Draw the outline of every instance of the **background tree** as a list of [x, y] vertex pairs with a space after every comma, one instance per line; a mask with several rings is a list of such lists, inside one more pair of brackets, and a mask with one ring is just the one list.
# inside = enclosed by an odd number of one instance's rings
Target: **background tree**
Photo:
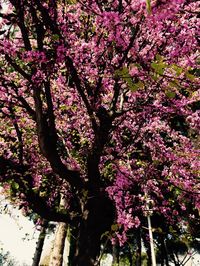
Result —
[[11, 255], [9, 251], [5, 251], [4, 248], [3, 248], [1, 243], [0, 242], [1, 247], [0, 245], [0, 265], [11, 266], [29, 266], [25, 263], [22, 264], [24, 265], [19, 264], [19, 262], [13, 257]]
[[[54, 241], [49, 264], [51, 266], [62, 266], [63, 264], [63, 255], [67, 238], [68, 225], [66, 223], [62, 222], [61, 222], [57, 224]], [[65, 208], [66, 202], [64, 195], [61, 195], [61, 198], [59, 207], [60, 209]]]
[[2, 251], [4, 250], [1, 248], [0, 261], [1, 265], [5, 265], [7, 264], [8, 266], [12, 266], [16, 265], [16, 261], [10, 256], [9, 252]]
[[32, 266], [38, 266], [40, 262], [43, 248], [46, 235], [46, 232], [48, 228], [48, 221], [44, 220], [41, 224], [41, 228], [38, 238], [36, 245], [35, 253], [34, 254]]

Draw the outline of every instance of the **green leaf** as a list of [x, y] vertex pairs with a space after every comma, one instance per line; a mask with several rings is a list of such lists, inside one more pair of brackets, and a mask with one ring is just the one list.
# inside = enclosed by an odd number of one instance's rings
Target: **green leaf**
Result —
[[175, 92], [171, 91], [166, 91], [165, 93], [167, 97], [171, 99], [175, 98], [176, 94]]
[[139, 88], [143, 88], [144, 87], [144, 83], [143, 82], [139, 80], [138, 82], [134, 82], [132, 79], [131, 74], [130, 76], [129, 71], [127, 67], [123, 67], [122, 69], [119, 69], [115, 71], [115, 76], [119, 78], [122, 78], [127, 84], [130, 90], [133, 92], [137, 91]]
[[163, 74], [165, 70], [168, 65], [164, 60], [164, 59], [161, 55], [157, 54], [156, 56], [156, 60], [151, 63], [151, 66], [157, 74], [162, 75], [163, 75]]
[[151, 1], [150, 0], [146, 0], [146, 7], [148, 14], [151, 14]]
[[117, 231], [119, 227], [118, 224], [114, 224], [112, 225], [111, 226], [111, 230], [113, 231]]
[[183, 72], [183, 68], [182, 68], [175, 64], [173, 64], [172, 63], [171, 68], [176, 72], [177, 76], [180, 76]]
[[156, 232], [161, 233], [163, 233], [163, 231], [161, 227], [158, 227], [156, 230]]
[[108, 231], [104, 232], [101, 236], [101, 240], [105, 235], [106, 237], [110, 236], [110, 232]]
[[188, 72], [185, 73], [185, 74], [188, 79], [192, 81], [195, 81], [193, 80], [197, 77], [192, 74]]
[[19, 188], [19, 184], [15, 182], [12, 182], [11, 184], [11, 188], [15, 190], [18, 190]]
[[86, 199], [87, 199], [88, 195], [88, 190], [83, 189], [82, 191], [83, 195], [83, 198]]
[[118, 77], [123, 77], [130, 76], [129, 72], [127, 67], [122, 67], [124, 68], [117, 69], [115, 72], [115, 76]]
[[163, 75], [164, 72], [167, 66], [167, 64], [161, 61], [162, 62], [155, 62], [155, 61], [151, 63], [151, 66], [157, 74], [162, 75]]
[[67, 3], [71, 5], [76, 4], [77, 1], [75, 0], [68, 0]]
[[62, 111], [64, 111], [69, 109], [67, 105], [60, 105], [61, 112]]
[[52, 36], [52, 40], [57, 41], [59, 40], [60, 36], [57, 34], [53, 34]]
[[7, 71], [9, 74], [15, 71], [16, 70], [12, 67], [9, 67], [7, 70]]
[[138, 83], [133, 83], [133, 81], [130, 85], [129, 83], [130, 90], [134, 92], [141, 88], [144, 88], [144, 83], [141, 81], [136, 82]]
[[180, 85], [178, 81], [176, 80], [169, 82], [170, 87], [175, 88], [180, 88]]
[[136, 163], [137, 166], [141, 167], [145, 167], [146, 166], [146, 162], [145, 162], [141, 160], [137, 160]]

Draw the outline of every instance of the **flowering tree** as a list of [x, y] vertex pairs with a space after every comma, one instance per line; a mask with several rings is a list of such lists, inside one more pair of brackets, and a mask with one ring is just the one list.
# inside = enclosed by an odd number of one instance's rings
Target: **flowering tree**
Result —
[[[150, 197], [153, 201], [152, 209], [164, 217], [167, 223], [179, 222], [181, 215], [188, 215], [199, 208], [199, 149], [197, 140], [200, 127], [198, 64], [199, 24], [198, 14], [200, 1], [187, 0], [127, 1], [123, 0], [103, 1], [98, 0], [66, 1], [10, 0], [3, 3], [0, 15], [1, 30], [0, 45], [1, 54], [0, 87], [0, 112], [1, 118], [0, 153], [1, 181], [12, 187], [25, 208], [31, 208], [46, 219], [69, 223], [74, 240], [72, 246], [72, 265], [94, 265], [99, 255], [101, 236], [112, 227], [113, 241], [117, 239], [122, 245], [126, 240], [126, 233], [131, 229], [139, 228], [146, 209], [146, 200]], [[60, 194], [65, 196], [66, 202], [65, 208], [59, 209]]]

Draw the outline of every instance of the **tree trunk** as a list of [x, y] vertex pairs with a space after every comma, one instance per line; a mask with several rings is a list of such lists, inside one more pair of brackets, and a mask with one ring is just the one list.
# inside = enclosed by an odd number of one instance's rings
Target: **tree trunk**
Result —
[[119, 244], [117, 243], [115, 243], [112, 248], [112, 252], [113, 260], [112, 264], [115, 266], [119, 265]]
[[[162, 234], [161, 238], [160, 242], [161, 240], [161, 247], [162, 257], [162, 261], [161, 265], [163, 262], [163, 265], [169, 266], [168, 254], [167, 249], [165, 242], [165, 239], [163, 235]], [[165, 264], [164, 262], [165, 260]]]
[[100, 261], [99, 262], [100, 249], [101, 237], [106, 231], [110, 231], [114, 216], [113, 206], [110, 200], [105, 197], [97, 196], [90, 199], [87, 206], [87, 214], [83, 217], [79, 224], [75, 229], [75, 231], [72, 230], [71, 242], [74, 239], [70, 253], [70, 266], [90, 266], [99, 265]]
[[63, 260], [63, 253], [65, 245], [65, 241], [67, 232], [67, 224], [62, 222], [60, 222], [57, 227], [52, 253], [50, 258], [50, 262], [49, 265], [52, 266], [62, 266]]
[[85, 223], [85, 224], [81, 226], [80, 234], [79, 236], [78, 243], [76, 243], [76, 247], [74, 256], [71, 265], [76, 266], [83, 266], [85, 265], [90, 266], [94, 266], [98, 259], [98, 256], [100, 252], [100, 236], [96, 229], [95, 231], [91, 229], [90, 229], [87, 223]]
[[131, 247], [129, 246], [128, 245], [129, 253], [128, 251], [128, 256], [129, 266], [133, 266], [133, 252]]
[[146, 250], [147, 254], [147, 266], [152, 266], [151, 252], [150, 248]]
[[[56, 231], [55, 236], [52, 253], [51, 253], [49, 266], [62, 266], [63, 262], [63, 256], [65, 244], [65, 242], [67, 234], [67, 229], [68, 225], [66, 223], [62, 222], [61, 222], [59, 223], [58, 223]], [[65, 209], [66, 204], [66, 200], [61, 192], [60, 197], [61, 195], [60, 200], [59, 209]]]
[[32, 266], [38, 266], [40, 261], [43, 247], [46, 234], [46, 231], [48, 227], [48, 221], [44, 220], [40, 233], [38, 239], [36, 246], [35, 254], [34, 254]]
[[136, 266], [140, 266], [142, 265], [141, 250], [142, 252], [141, 239], [141, 233], [139, 228], [136, 233], [136, 247], [137, 245], [136, 250]]
[[143, 240], [144, 246], [146, 251], [147, 259], [147, 266], [152, 266], [151, 254], [151, 250], [150, 246], [149, 239], [147, 241], [147, 234], [145, 233], [141, 235]]

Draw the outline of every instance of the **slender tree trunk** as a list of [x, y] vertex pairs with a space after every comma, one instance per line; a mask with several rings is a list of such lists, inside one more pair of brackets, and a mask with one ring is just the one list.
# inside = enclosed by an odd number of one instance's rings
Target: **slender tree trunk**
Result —
[[138, 230], [136, 233], [136, 246], [137, 244], [136, 253], [136, 266], [140, 266], [142, 265], [141, 250], [142, 249], [141, 242], [141, 233], [139, 229]]
[[175, 266], [180, 266], [179, 262], [177, 261], [175, 256], [173, 252], [172, 251], [170, 258], [171, 256], [171, 258], [173, 261]]
[[[56, 231], [55, 236], [52, 253], [51, 253], [49, 266], [62, 266], [63, 262], [63, 255], [65, 244], [66, 237], [67, 233], [67, 229], [68, 225], [66, 223], [62, 222], [61, 222], [59, 223], [58, 223]], [[66, 201], [62, 193], [61, 194], [59, 209], [65, 209]]]
[[[161, 243], [162, 249], [161, 247], [162, 253], [163, 265], [169, 266], [168, 254], [167, 249], [165, 242], [165, 239], [163, 235], [161, 237]], [[164, 262], [165, 260], [165, 264]]]
[[[161, 256], [160, 259], [160, 265], [162, 266], [166, 265], [164, 263], [164, 258], [163, 249], [162, 251], [161, 249], [160, 256]], [[162, 247], [160, 248], [162, 249]]]
[[151, 251], [149, 247], [146, 251], [147, 253], [147, 266], [152, 266], [151, 253]]
[[50, 258], [50, 262], [49, 265], [52, 266], [62, 266], [63, 260], [63, 253], [65, 245], [65, 241], [67, 233], [67, 224], [62, 222], [60, 222], [57, 227], [52, 253]]
[[112, 264], [115, 266], [119, 265], [119, 244], [117, 243], [115, 243], [112, 248], [112, 252], [113, 260]]
[[142, 234], [143, 242], [145, 247], [147, 258], [147, 266], [152, 266], [151, 255], [151, 250], [149, 240], [146, 239], [146, 234], [144, 234], [143, 236]]
[[133, 263], [133, 252], [130, 246], [127, 248], [129, 249], [128, 256], [129, 266], [134, 266]]
[[161, 266], [164, 266], [165, 264], [164, 265], [165, 261], [165, 253], [164, 238], [162, 234], [161, 237], [160, 235], [158, 239], [159, 241], [160, 246], [159, 244], [160, 251], [159, 254], [160, 258], [159, 258]]
[[43, 248], [45, 238], [46, 234], [46, 231], [48, 227], [48, 221], [44, 220], [40, 233], [38, 239], [36, 246], [35, 254], [34, 254], [32, 266], [38, 266], [40, 261]]

